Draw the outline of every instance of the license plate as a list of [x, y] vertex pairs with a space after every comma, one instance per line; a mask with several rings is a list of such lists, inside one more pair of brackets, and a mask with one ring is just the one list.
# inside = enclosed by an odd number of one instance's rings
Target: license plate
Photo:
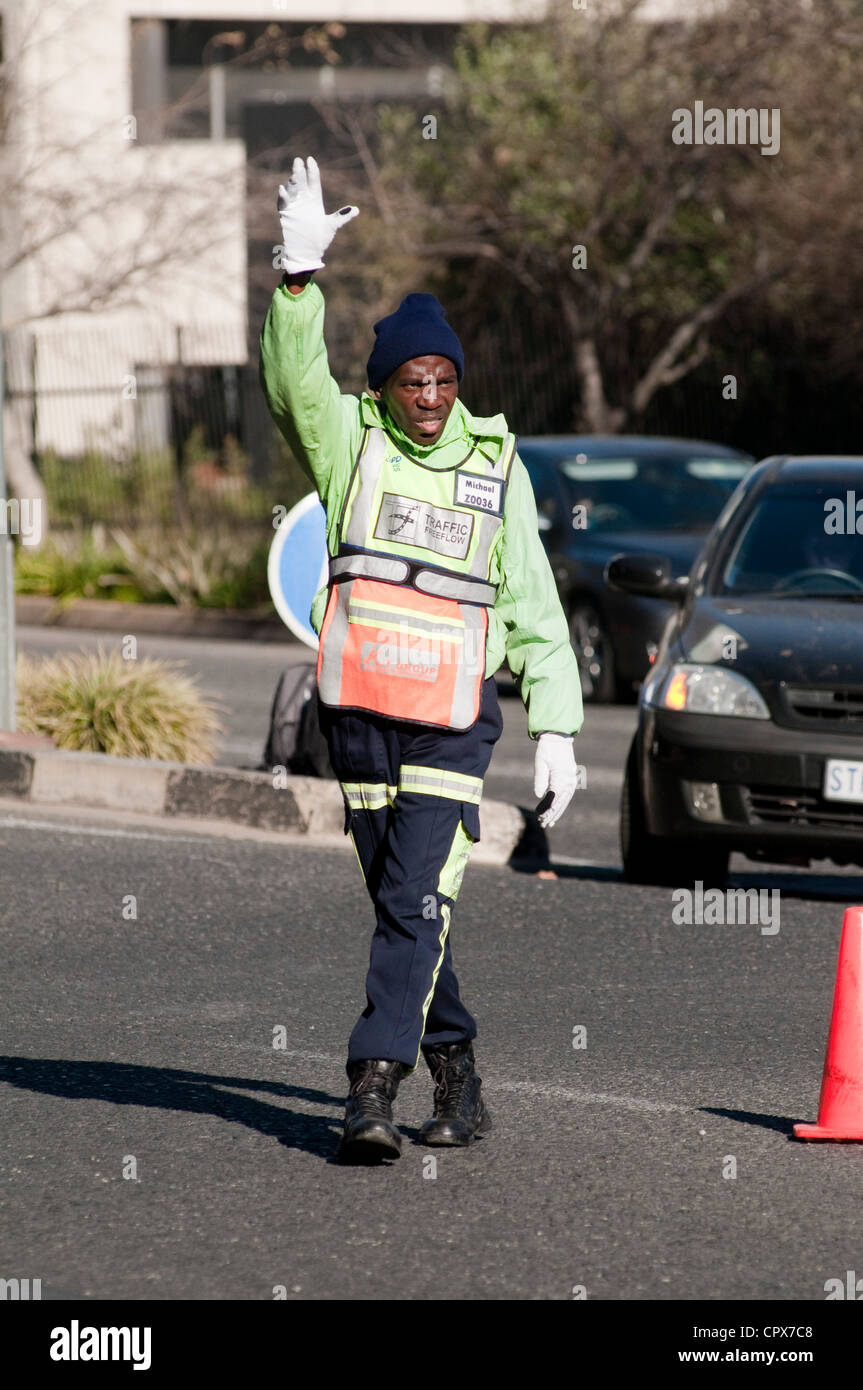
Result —
[[824, 798], [828, 800], [855, 802], [863, 803], [863, 763], [831, 759], [826, 761], [823, 788]]

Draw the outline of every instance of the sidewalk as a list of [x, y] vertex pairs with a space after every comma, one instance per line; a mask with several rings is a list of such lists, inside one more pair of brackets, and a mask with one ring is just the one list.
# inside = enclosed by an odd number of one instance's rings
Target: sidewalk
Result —
[[[0, 731], [0, 798], [12, 798], [35, 805], [124, 812], [162, 819], [179, 826], [182, 821], [207, 822], [270, 832], [293, 840], [352, 848], [344, 830], [344, 804], [336, 780], [243, 770], [235, 767], [194, 767], [183, 764], [57, 750], [49, 738]], [[248, 639], [249, 643], [280, 644], [296, 653], [314, 654], [297, 641], [277, 616], [215, 610], [182, 610], [170, 605], [135, 604], [104, 600], [76, 600], [64, 606], [54, 599], [19, 595], [16, 599], [16, 623], [20, 626], [56, 626], [68, 629], [226, 640]], [[548, 848], [534, 819], [508, 803], [484, 798], [481, 808], [481, 839], [472, 855], [477, 863], [507, 864], [513, 856], [544, 859]]]
[[65, 604], [56, 598], [17, 594], [15, 602], [16, 626], [52, 626], [110, 632], [233, 639], [246, 638], [259, 642], [272, 642], [300, 646], [297, 640], [277, 615], [233, 610], [207, 609], [182, 609], [170, 604], [127, 603], [110, 600], [77, 599]]
[[[139, 813], [178, 824], [185, 820], [217, 822], [274, 832], [310, 843], [352, 846], [344, 831], [344, 803], [336, 780], [209, 767], [57, 750], [47, 739], [15, 733], [0, 734], [0, 796], [43, 807], [73, 807]], [[474, 853], [475, 862], [501, 865], [532, 852], [540, 831], [517, 807], [493, 800], [483, 800], [480, 810], [482, 837]]]

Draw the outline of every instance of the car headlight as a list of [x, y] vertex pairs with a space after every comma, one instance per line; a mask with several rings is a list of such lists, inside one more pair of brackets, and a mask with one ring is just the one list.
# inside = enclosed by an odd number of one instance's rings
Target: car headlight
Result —
[[747, 679], [728, 669], [709, 665], [681, 663], [674, 665], [663, 683], [657, 699], [650, 701], [663, 708], [676, 711], [744, 718], [769, 719], [770, 713], [760, 693]]

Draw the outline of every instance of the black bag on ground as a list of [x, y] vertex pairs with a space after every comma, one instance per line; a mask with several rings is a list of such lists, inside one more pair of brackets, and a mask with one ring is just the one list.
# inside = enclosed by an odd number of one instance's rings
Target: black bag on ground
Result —
[[315, 663], [303, 663], [287, 668], [279, 679], [273, 699], [268, 738], [264, 753], [264, 762], [267, 769], [282, 765], [292, 774], [333, 778], [329, 761], [327, 745], [319, 724]]

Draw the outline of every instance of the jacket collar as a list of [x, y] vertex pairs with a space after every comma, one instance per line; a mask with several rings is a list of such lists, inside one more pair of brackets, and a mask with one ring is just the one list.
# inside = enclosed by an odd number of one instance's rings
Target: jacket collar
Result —
[[361, 416], [363, 423], [371, 427], [382, 427], [408, 455], [423, 460], [455, 443], [467, 441], [480, 443], [484, 438], [502, 443], [508, 432], [507, 423], [502, 413], [489, 417], [477, 417], [467, 410], [460, 398], [456, 398], [440, 439], [431, 445], [421, 445], [407, 438], [380, 402], [368, 392], [364, 392], [360, 400]]

